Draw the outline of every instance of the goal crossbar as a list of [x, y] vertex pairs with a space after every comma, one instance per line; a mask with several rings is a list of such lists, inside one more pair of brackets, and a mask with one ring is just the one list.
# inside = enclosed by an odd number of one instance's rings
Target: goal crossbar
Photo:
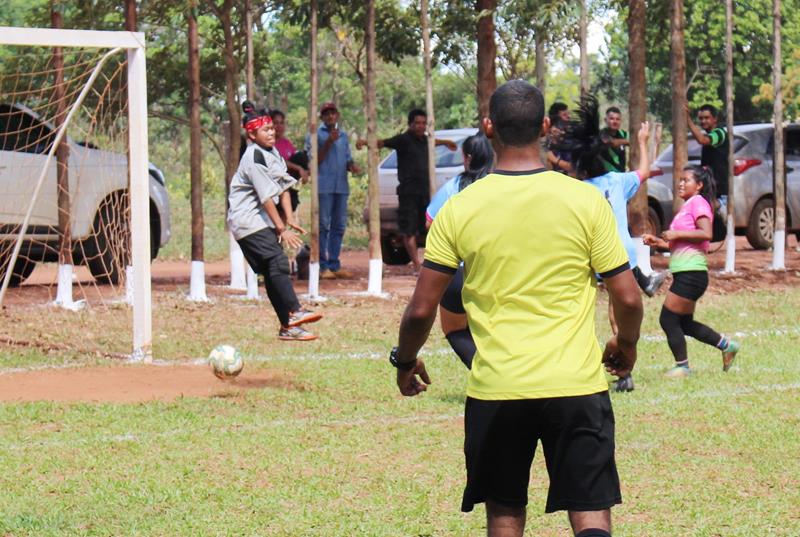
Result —
[[133, 340], [132, 359], [147, 361], [152, 360], [152, 309], [150, 259], [148, 146], [145, 41], [145, 36], [142, 32], [73, 30], [37, 28], [0, 27], [0, 45], [60, 47], [117, 48], [126, 50], [127, 57], [129, 144], [129, 188], [131, 208], [131, 254], [133, 265]]

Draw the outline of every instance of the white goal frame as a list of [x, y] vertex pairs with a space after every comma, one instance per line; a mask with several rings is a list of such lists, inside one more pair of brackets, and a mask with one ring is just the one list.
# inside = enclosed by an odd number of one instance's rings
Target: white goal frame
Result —
[[145, 41], [144, 32], [71, 30], [10, 27], [0, 27], [0, 45], [100, 48], [105, 49], [124, 48], [127, 53], [129, 156], [129, 189], [131, 208], [131, 249], [133, 272], [132, 283], [133, 334], [132, 360], [152, 362], [152, 315], [150, 249], [148, 141]]

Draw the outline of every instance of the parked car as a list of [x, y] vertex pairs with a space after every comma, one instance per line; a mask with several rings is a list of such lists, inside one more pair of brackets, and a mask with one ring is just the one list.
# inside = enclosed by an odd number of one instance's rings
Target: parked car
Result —
[[[67, 137], [69, 147], [68, 178], [71, 199], [73, 256], [74, 264], [86, 264], [97, 281], [118, 283], [131, 254], [127, 245], [129, 211], [127, 194], [128, 182], [127, 155], [99, 149], [90, 144], [77, 142]], [[55, 127], [22, 104], [0, 104], [0, 282], [5, 275], [5, 269], [39, 175], [55, 135]], [[59, 248], [56, 161], [53, 157], [38, 199], [35, 205], [23, 245], [13, 270], [11, 285], [18, 285], [28, 277], [39, 262], [57, 261]], [[171, 215], [164, 175], [154, 164], [149, 164], [151, 259], [156, 257], [160, 248], [171, 238]]]
[[[403, 245], [402, 239], [398, 231], [397, 213], [398, 205], [398, 199], [396, 189], [398, 185], [397, 172], [397, 151], [392, 151], [379, 165], [381, 232], [382, 257], [384, 262], [391, 265], [400, 265], [408, 263], [410, 259]], [[436, 181], [438, 190], [447, 180], [464, 171], [461, 146], [465, 139], [479, 131], [475, 127], [449, 130], [438, 130], [435, 135], [437, 139], [453, 140], [459, 148], [455, 151], [451, 151], [444, 146], [436, 146]], [[424, 236], [418, 238], [418, 244], [424, 246]], [[368, 212], [365, 208], [364, 219], [368, 221]]]
[[[772, 124], [748, 124], [734, 127], [734, 149], [735, 227], [737, 235], [745, 235], [749, 243], [756, 249], [765, 249], [772, 246], [774, 223], [774, 204], [773, 155], [774, 133]], [[648, 193], [650, 212], [651, 228], [661, 231], [667, 227], [672, 220], [673, 178], [673, 149], [671, 144], [656, 160], [651, 178], [648, 182]], [[790, 124], [785, 129], [787, 232], [796, 232], [800, 238], [800, 124]], [[688, 147], [689, 163], [700, 163], [701, 145], [690, 136]]]

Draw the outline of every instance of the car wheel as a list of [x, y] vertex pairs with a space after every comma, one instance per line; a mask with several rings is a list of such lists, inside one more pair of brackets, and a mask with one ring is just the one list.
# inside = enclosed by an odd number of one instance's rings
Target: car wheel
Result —
[[774, 203], [772, 199], [766, 198], [758, 201], [755, 206], [750, 216], [746, 232], [746, 237], [749, 243], [753, 248], [763, 250], [772, 247], [773, 243], [774, 221]]
[[97, 212], [93, 226], [93, 235], [86, 246], [86, 262], [91, 273], [99, 283], [105, 283], [118, 284], [123, 281], [125, 271], [131, 260], [130, 249], [130, 207], [127, 193], [116, 193], [102, 202]]
[[648, 215], [645, 232], [646, 233], [654, 235], [659, 236], [662, 230], [661, 220], [656, 210], [652, 206], [648, 206]]
[[382, 258], [384, 263], [388, 265], [403, 265], [408, 264], [411, 260], [400, 239], [395, 236], [383, 236], [381, 240]]
[[[36, 267], [36, 262], [20, 254], [15, 262], [9, 282], [9, 287], [17, 287], [28, 278]], [[0, 254], [0, 287], [6, 277], [7, 265], [11, 255], [11, 249], [6, 253]]]

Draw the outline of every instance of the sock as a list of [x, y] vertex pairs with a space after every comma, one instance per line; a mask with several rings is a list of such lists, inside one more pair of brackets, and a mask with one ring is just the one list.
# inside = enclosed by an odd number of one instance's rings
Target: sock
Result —
[[688, 368], [688, 358], [684, 333], [681, 323], [681, 316], [662, 306], [659, 322], [666, 335], [669, 347], [672, 352], [676, 362], [680, 365], [684, 365]]
[[687, 369], [689, 368], [689, 364], [688, 359], [687, 360], [676, 362], [676, 367], [683, 367]]
[[585, 529], [575, 535], [575, 537], [611, 537], [611, 533], [605, 530], [596, 528], [588, 528], [590, 529]]
[[709, 327], [693, 319], [693, 314], [689, 314], [680, 316], [681, 323], [684, 333], [708, 345], [713, 346], [718, 348], [722, 341], [723, 337], [718, 333]]
[[723, 336], [722, 335], [719, 341], [719, 343], [715, 346], [721, 350], [726, 351], [730, 343], [730, 341], [727, 337]]
[[471, 369], [472, 360], [476, 352], [476, 348], [475, 343], [469, 328], [468, 328], [447, 333], [446, 337], [452, 348], [456, 353], [464, 365], [469, 369]]

